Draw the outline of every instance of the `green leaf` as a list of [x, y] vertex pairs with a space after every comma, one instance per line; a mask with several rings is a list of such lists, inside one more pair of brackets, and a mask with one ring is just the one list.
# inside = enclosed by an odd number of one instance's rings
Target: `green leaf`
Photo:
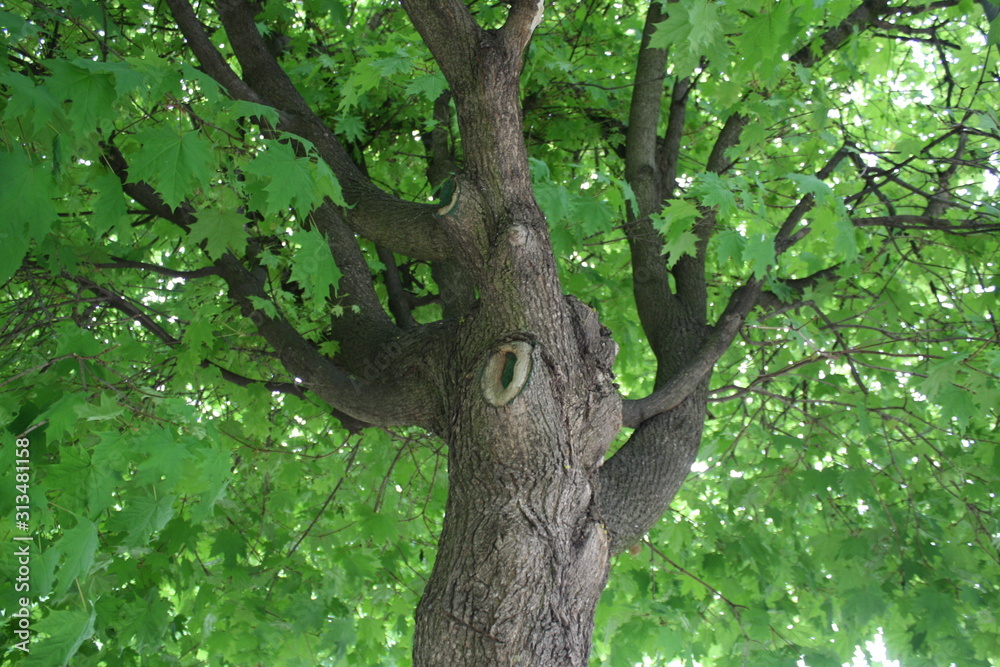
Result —
[[440, 72], [434, 72], [429, 74], [425, 74], [417, 77], [407, 84], [405, 90], [406, 94], [423, 96], [428, 101], [434, 103], [448, 87], [447, 81]]
[[36, 623], [32, 629], [43, 637], [31, 643], [31, 649], [26, 659], [19, 663], [31, 667], [65, 667], [77, 652], [81, 645], [93, 635], [96, 612], [92, 607], [89, 612], [78, 610], [58, 610], [50, 612], [46, 617]]
[[79, 417], [88, 421], [103, 421], [112, 419], [118, 416], [124, 412], [124, 408], [118, 404], [112, 395], [108, 393], [102, 393], [99, 406], [92, 403], [83, 403], [75, 406], [76, 413]]
[[5, 34], [12, 44], [26, 38], [35, 36], [38, 32], [38, 28], [30, 22], [18, 15], [4, 10], [0, 10], [0, 34]]
[[77, 577], [86, 577], [90, 572], [99, 543], [97, 525], [81, 517], [74, 528], [67, 530], [54, 547], [66, 558], [58, 571], [59, 585], [54, 594], [57, 598], [65, 593]]
[[667, 258], [667, 268], [672, 268], [683, 255], [695, 256], [697, 252], [698, 237], [690, 230], [700, 213], [696, 206], [684, 200], [673, 200], [664, 207], [661, 212], [650, 216], [654, 228], [661, 233], [664, 239], [662, 252]]
[[246, 228], [248, 221], [244, 215], [235, 211], [207, 209], [196, 213], [197, 222], [191, 225], [189, 238], [193, 244], [198, 244], [204, 241], [206, 253], [213, 259], [217, 259], [230, 250], [240, 256], [246, 246], [248, 235]]
[[665, 241], [661, 252], [668, 257], [666, 263], [668, 269], [672, 268], [683, 255], [688, 255], [693, 257], [697, 255], [697, 249], [698, 237], [691, 231], [685, 230]]
[[342, 189], [338, 179], [332, 170], [325, 162], [320, 161], [313, 164], [315, 170], [313, 194], [318, 202], [325, 198], [329, 198], [334, 204], [346, 208], [350, 208], [343, 196]]
[[374, 59], [368, 58], [356, 64], [352, 69], [341, 89], [341, 99], [338, 107], [339, 111], [349, 110], [358, 105], [363, 95], [381, 85], [384, 80], [384, 74], [381, 68], [374, 64]]
[[191, 517], [194, 522], [203, 520], [211, 515], [217, 502], [221, 500], [231, 480], [233, 464], [233, 459], [230, 452], [221, 448], [214, 447], [201, 451], [197, 459], [198, 481], [203, 489], [200, 494], [200, 502], [191, 510]]
[[942, 416], [950, 422], [953, 418], [958, 426], [959, 433], [964, 434], [968, 429], [973, 419], [979, 415], [981, 411], [977, 406], [972, 393], [965, 389], [954, 385], [949, 385], [937, 392], [936, 397], [942, 408]]
[[790, 21], [793, 9], [784, 3], [774, 3], [762, 8], [747, 20], [739, 46], [744, 56], [744, 62], [752, 68], [752, 72], [761, 78], [767, 85], [773, 85], [775, 81], [770, 74], [776, 64], [780, 63], [782, 54], [788, 53], [790, 45], [788, 37]]
[[752, 269], [756, 279], [763, 279], [775, 261], [775, 249], [773, 236], [763, 234], [754, 234], [749, 237], [743, 252], [743, 260], [750, 263]]
[[235, 118], [249, 118], [260, 117], [273, 126], [277, 126], [279, 122], [279, 112], [273, 107], [243, 100], [236, 100], [231, 105], [228, 112]]
[[314, 309], [323, 310], [326, 306], [326, 300], [330, 295], [331, 288], [336, 290], [342, 275], [335, 262], [326, 239], [314, 228], [308, 231], [298, 231], [292, 239], [299, 247], [296, 256], [296, 261], [292, 268], [291, 278], [300, 284], [305, 291], [306, 298], [310, 301]]
[[535, 186], [536, 198], [550, 225], [555, 225], [571, 218], [573, 211], [573, 204], [568, 190], [565, 186], [549, 183], [542, 183]]
[[103, 70], [95, 63], [80, 59], [72, 62], [61, 60], [54, 60], [47, 62], [52, 74], [47, 85], [56, 99], [69, 101], [68, 116], [76, 131], [82, 134], [89, 134], [98, 128], [102, 120], [112, 117], [112, 107], [118, 96], [115, 86], [115, 76]]
[[211, 550], [211, 555], [223, 555], [226, 568], [232, 569], [238, 566], [240, 560], [245, 557], [247, 547], [246, 540], [238, 530], [232, 529], [225, 529], [217, 532], [214, 536], [213, 544]]
[[129, 182], [134, 183], [145, 181], [155, 188], [169, 207], [175, 208], [185, 199], [193, 195], [198, 188], [207, 184], [212, 175], [213, 160], [210, 146], [197, 130], [180, 132], [164, 127], [155, 127], [141, 131], [134, 136], [132, 154], [129, 160]]
[[95, 237], [100, 237], [111, 229], [121, 227], [125, 228], [128, 222], [126, 200], [120, 179], [110, 171], [102, 169], [99, 173], [91, 178], [91, 186], [96, 194], [93, 214], [90, 218]]
[[128, 633], [134, 635], [139, 648], [145, 652], [154, 650], [162, 645], [162, 639], [167, 631], [171, 615], [171, 605], [153, 589], [142, 599], [137, 600], [123, 630]]
[[918, 389], [933, 401], [938, 399], [941, 393], [957, 381], [962, 362], [969, 356], [965, 354], [959, 354], [936, 362], [931, 365], [925, 378], [918, 384]]
[[672, 200], [657, 214], [651, 215], [650, 219], [655, 229], [666, 237], [673, 235], [679, 235], [679, 230], [688, 229], [700, 214], [696, 206], [685, 200]]
[[155, 430], [145, 434], [143, 441], [143, 450], [149, 453], [149, 457], [137, 465], [134, 480], [138, 484], [157, 488], [158, 493], [173, 492], [184, 476], [186, 460], [192, 456], [188, 439], [174, 437], [171, 433]]
[[829, 185], [815, 176], [806, 174], [791, 173], [787, 175], [788, 179], [793, 181], [804, 194], [813, 194], [819, 202], [826, 202], [832, 195], [832, 191]]
[[41, 239], [49, 230], [57, 215], [51, 200], [54, 196], [53, 181], [49, 165], [31, 160], [22, 151], [10, 152], [0, 152], [0, 209], [5, 213], [0, 220], [0, 284], [4, 283], [20, 266], [31, 242]]
[[253, 296], [247, 297], [255, 309], [262, 311], [267, 317], [274, 318], [278, 316], [278, 313], [275, 304], [269, 299]]
[[10, 91], [7, 105], [2, 117], [4, 122], [26, 131], [24, 137], [29, 140], [34, 140], [40, 137], [47, 131], [55, 132], [55, 126], [59, 124], [65, 125], [61, 104], [51, 93], [47, 86], [38, 86], [29, 77], [13, 72], [8, 72], [0, 76], [0, 85], [7, 87]]
[[365, 127], [363, 121], [355, 115], [345, 112], [336, 118], [336, 129], [338, 134], [350, 142], [360, 142], [365, 138], [366, 134]]
[[726, 264], [732, 261], [738, 264], [743, 263], [743, 254], [746, 248], [746, 238], [734, 229], [725, 229], [715, 235], [716, 249], [716, 254], [719, 264]]
[[689, 21], [691, 28], [688, 39], [692, 51], [700, 52], [721, 34], [721, 28], [719, 4], [708, 0], [697, 0], [689, 4]]
[[260, 211], [268, 217], [294, 209], [301, 215], [307, 214], [321, 202], [325, 192], [318, 191], [316, 180], [318, 175], [326, 178], [326, 189], [331, 192], [335, 189], [329, 180], [333, 174], [327, 170], [319, 174], [315, 165], [307, 158], [297, 157], [291, 144], [287, 141], [283, 142], [268, 140], [264, 142], [267, 148], [245, 167], [245, 172], [258, 178], [265, 184], [266, 202]]
[[670, 7], [669, 17], [665, 20], [656, 24], [656, 28], [649, 42], [650, 48], [666, 49], [675, 44], [682, 44], [687, 42], [691, 33], [692, 25], [687, 7], [682, 2]]
[[726, 216], [735, 213], [737, 209], [736, 198], [732, 189], [730, 181], [712, 173], [703, 173], [698, 176], [694, 185], [691, 190], [691, 195], [699, 198], [703, 206], [712, 207], [718, 207], [719, 215]]
[[112, 516], [111, 522], [117, 529], [126, 531], [127, 535], [124, 541], [126, 546], [135, 547], [146, 545], [153, 533], [162, 529], [174, 514], [173, 502], [175, 498], [169, 494], [158, 498], [149, 496], [142, 496], [132, 497], [125, 503], [125, 507]]
[[887, 606], [884, 594], [874, 582], [867, 582], [863, 587], [852, 589], [844, 593], [844, 613], [847, 620], [859, 627], [867, 627], [871, 621], [884, 611]]

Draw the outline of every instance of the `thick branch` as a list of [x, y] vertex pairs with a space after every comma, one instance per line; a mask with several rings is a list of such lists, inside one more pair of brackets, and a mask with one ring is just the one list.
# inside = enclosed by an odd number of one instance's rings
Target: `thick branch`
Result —
[[676, 188], [677, 173], [685, 123], [688, 97], [694, 86], [694, 80], [689, 76], [674, 82], [671, 98], [668, 123], [663, 142], [659, 148], [658, 163], [660, 174], [660, 189], [664, 197], [671, 198]]
[[727, 170], [734, 163], [726, 155], [726, 151], [730, 148], [736, 146], [739, 142], [742, 132], [748, 121], [747, 117], [734, 112], [727, 120], [717, 138], [706, 165], [706, 171], [718, 174]]
[[705, 338], [703, 345], [687, 364], [675, 373], [653, 393], [642, 399], [623, 401], [623, 426], [635, 428], [651, 417], [668, 411], [676, 407], [697, 389], [710, 374], [716, 362], [729, 348], [750, 311], [757, 302], [763, 282], [751, 279], [748, 283], [734, 292], [725, 310], [711, 331]]
[[225, 0], [219, 3], [220, 15], [247, 81], [240, 80], [212, 45], [187, 0], [170, 0], [169, 5], [192, 50], [207, 73], [219, 82], [235, 97], [270, 105], [279, 111], [281, 128], [303, 137], [315, 145], [321, 158], [331, 167], [341, 184], [345, 199], [351, 208], [342, 216], [353, 231], [406, 256], [423, 259], [440, 259], [450, 257], [450, 242], [434, 216], [434, 207], [400, 200], [381, 191], [359, 170], [334, 134], [312, 111], [266, 46], [254, 21], [253, 8], [244, 0]]
[[647, 420], [638, 427], [629, 439], [599, 470], [599, 483], [595, 497], [595, 512], [609, 533], [612, 553], [616, 553], [639, 540], [661, 517], [683, 482], [697, 456], [705, 417], [706, 381], [686, 400], [674, 409]]
[[401, 4], [425, 42], [452, 88], [463, 91], [473, 83], [473, 65], [479, 58], [480, 43], [486, 39], [486, 35], [461, 0], [402, 0]]
[[661, 203], [661, 196], [657, 174], [657, 146], [656, 135], [664, 89], [663, 83], [667, 58], [667, 50], [650, 48], [649, 42], [657, 24], [665, 19], [658, 2], [652, 2], [648, 11], [635, 73], [626, 138], [626, 156], [625, 163], [626, 177], [636, 196], [640, 210], [631, 212], [636, 220], [657, 210]]
[[541, 0], [513, 0], [507, 23], [499, 31], [485, 31], [477, 24], [461, 0], [403, 0], [403, 6], [449, 82], [454, 97], [463, 144], [466, 173], [474, 187], [466, 190], [466, 196], [477, 190], [482, 193], [483, 200], [491, 203], [485, 217], [469, 212], [466, 202], [458, 205], [468, 210], [452, 215], [468, 230], [481, 229], [488, 238], [500, 232], [499, 226], [516, 218], [543, 231], [544, 221], [532, 195], [531, 179], [522, 123], [519, 82], [523, 64], [522, 52], [540, 16]]
[[[242, 67], [243, 77], [247, 84], [272, 106], [280, 110], [307, 115], [313, 115], [308, 105], [264, 43], [254, 18], [254, 11], [246, 0], [220, 0], [216, 5], [234, 51]], [[201, 61], [206, 68], [215, 67], [210, 55], [205, 54], [210, 58], [209, 62]], [[195, 52], [200, 61], [202, 54]]]
[[232, 97], [258, 103], [265, 104], [264, 100], [241, 79], [235, 73], [211, 42], [188, 0], [165, 0], [193, 52], [200, 62], [206, 73], [226, 89]]
[[400, 381], [391, 385], [374, 385], [360, 381], [339, 369], [307, 340], [280, 314], [273, 317], [254, 307], [251, 298], [268, 299], [262, 285], [232, 254], [227, 254], [215, 263], [229, 288], [229, 296], [255, 325], [258, 331], [274, 350], [285, 368], [305, 386], [330, 405], [361, 421], [375, 425], [413, 425], [430, 426], [436, 411], [430, 391], [413, 391], [413, 386], [404, 382], [406, 374], [413, 374], [414, 368], [399, 369]]
[[[388, 384], [372, 384], [360, 381], [344, 372], [323, 355], [280, 314], [273, 317], [254, 307], [252, 298], [271, 301], [264, 289], [264, 277], [254, 275], [232, 254], [228, 253], [214, 262], [219, 274], [228, 285], [230, 297], [256, 326], [259, 332], [273, 349], [287, 371], [331, 406], [362, 422], [374, 425], [414, 425], [429, 426], [436, 413], [436, 396], [418, 383], [427, 376], [415, 364], [402, 368], [397, 366], [405, 361], [399, 343], [383, 352], [383, 364], [370, 363], [376, 373], [393, 370], [395, 382]], [[196, 220], [192, 212], [183, 207], [171, 210], [148, 184], [140, 183], [132, 195], [138, 203], [153, 211], [159, 211], [165, 219], [188, 230]], [[120, 155], [111, 149], [108, 161], [124, 184], [128, 180], [127, 167]], [[429, 364], [425, 353], [421, 358], [425, 371]]]
[[520, 55], [530, 40], [535, 29], [542, 21], [544, 10], [545, 0], [513, 0], [507, 20], [500, 31], [502, 39], [511, 53]]
[[887, 0], [865, 0], [861, 5], [836, 26], [822, 34], [818, 39], [803, 47], [789, 58], [790, 62], [795, 63], [807, 68], [811, 67], [841, 46], [854, 32], [860, 32], [871, 26], [872, 22], [883, 15], [889, 13]]
[[358, 306], [358, 312], [345, 312], [342, 317], [333, 318], [332, 325], [342, 339], [359, 336], [359, 329], [366, 329], [368, 339], [377, 330], [381, 330], [382, 336], [390, 336], [396, 333], [375, 291], [370, 270], [361, 252], [354, 234], [347, 227], [337, 208], [327, 200], [311, 214], [310, 218], [316, 225], [326, 240], [337, 265], [342, 274], [339, 289], [342, 295], [340, 302], [346, 306]]
[[657, 142], [657, 126], [662, 102], [667, 51], [649, 47], [650, 37], [664, 17], [659, 3], [653, 2], [648, 9], [634, 80], [628, 126], [626, 130], [625, 175], [636, 196], [638, 210], [629, 210], [625, 230], [632, 258], [633, 290], [641, 323], [655, 353], [663, 348], [665, 339], [673, 328], [672, 315], [676, 300], [671, 291], [669, 276], [662, 254], [662, 240], [648, 217], [662, 206], [661, 180], [658, 173]]

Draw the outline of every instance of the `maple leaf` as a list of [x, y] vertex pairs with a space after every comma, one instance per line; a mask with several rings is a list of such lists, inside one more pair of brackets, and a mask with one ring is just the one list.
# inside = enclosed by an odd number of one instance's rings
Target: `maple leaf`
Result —
[[168, 207], [175, 208], [197, 188], [208, 183], [212, 175], [212, 157], [210, 144], [202, 138], [196, 129], [179, 133], [174, 129], [163, 127], [153, 127], [135, 134], [134, 142], [137, 147], [130, 159], [129, 182], [136, 183], [144, 181], [155, 187]]
[[220, 211], [209, 209], [196, 214], [197, 222], [192, 224], [189, 237], [192, 243], [196, 244], [204, 241], [207, 254], [214, 259], [221, 257], [226, 251], [231, 250], [238, 253], [244, 249], [248, 235], [245, 227], [247, 220], [245, 216], [234, 211]]

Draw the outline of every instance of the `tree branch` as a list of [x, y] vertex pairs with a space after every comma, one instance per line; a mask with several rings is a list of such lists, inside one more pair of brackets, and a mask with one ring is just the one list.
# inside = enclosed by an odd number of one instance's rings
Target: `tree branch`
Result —
[[[140, 308], [112, 289], [81, 276], [64, 274], [66, 278], [94, 294], [109, 307], [127, 316], [168, 346], [173, 347], [181, 343], [181, 340], [175, 337]], [[304, 395], [303, 387], [289, 382], [253, 379], [236, 373], [212, 361], [205, 359], [198, 364], [203, 368], [217, 368], [224, 380], [242, 387], [259, 384], [265, 387], [268, 391], [292, 394], [302, 398]], [[143, 262], [128, 262], [133, 266], [112, 268], [143, 268]], [[218, 275], [218, 270], [213, 267], [214, 275]], [[352, 425], [357, 426], [356, 420]]]
[[[798, 203], [789, 214], [776, 235], [774, 240], [776, 257], [781, 254], [804, 236], [807, 230], [803, 230], [799, 233], [792, 234], [805, 215], [815, 205], [815, 196], [808, 192]], [[831, 158], [816, 174], [816, 178], [822, 181], [830, 177], [842, 160], [851, 153], [846, 146], [838, 150]]]
[[659, 148], [658, 165], [660, 173], [660, 189], [664, 197], [672, 197], [676, 187], [677, 174], [686, 115], [688, 97], [694, 86], [694, 80], [690, 76], [675, 81], [672, 89], [668, 123], [663, 142]]
[[855, 31], [860, 32], [869, 27], [873, 21], [883, 15], [894, 11], [889, 9], [887, 0], [864, 0], [861, 5], [852, 12], [838, 25], [828, 30], [810, 43], [800, 49], [788, 59], [792, 62], [807, 68], [811, 67], [841, 46]]
[[411, 301], [408, 294], [403, 288], [399, 274], [399, 270], [393, 253], [379, 246], [377, 252], [379, 259], [385, 267], [384, 281], [388, 295], [388, 305], [398, 326], [405, 329], [411, 328], [416, 325], [411, 312]]
[[269, 105], [279, 111], [279, 127], [305, 138], [315, 145], [320, 156], [336, 174], [349, 207], [342, 217], [352, 230], [402, 254], [419, 259], [444, 259], [451, 255], [451, 242], [434, 216], [435, 207], [400, 200], [383, 192], [362, 174], [334, 134], [310, 108], [265, 44], [255, 23], [252, 7], [243, 0], [224, 0], [218, 3], [219, 12], [246, 80], [239, 79], [209, 41], [201, 24], [186, 0], [169, 0], [169, 6], [192, 50], [207, 73], [219, 82], [235, 97]]
[[[421, 371], [431, 366], [427, 361], [428, 354], [412, 355], [415, 361], [407, 363], [407, 355], [398, 354], [402, 347], [398, 342], [389, 350], [383, 351], [383, 363], [369, 363], [377, 374], [391, 369], [394, 380], [391, 384], [370, 384], [354, 378], [336, 366], [313, 346], [281, 315], [270, 316], [254, 306], [253, 298], [271, 302], [263, 287], [263, 277], [253, 275], [232, 253], [227, 253], [213, 263], [228, 286], [230, 298], [252, 322], [277, 355], [286, 370], [331, 406], [362, 422], [374, 425], [412, 425], [429, 426], [437, 413], [436, 397], [423, 382], [424, 375]], [[195, 222], [194, 214], [184, 206], [171, 210], [153, 189], [144, 183], [134, 188], [133, 199], [150, 210], [161, 212], [164, 218], [185, 229]], [[124, 183], [127, 179], [127, 166], [122, 158], [113, 151], [108, 161], [116, 164], [115, 172]], [[425, 363], [422, 368], [417, 361]]]
[[690, 361], [646, 398], [623, 400], [623, 426], [635, 428], [650, 418], [673, 409], [696, 390], [710, 374], [716, 362], [729, 348], [750, 311], [757, 303], [763, 281], [752, 279], [732, 294], [726, 308], [698, 351]]
[[165, 0], [182, 33], [207, 74], [225, 88], [232, 97], [266, 105], [266, 101], [262, 98], [241, 79], [236, 74], [214, 46], [206, 33], [204, 27], [195, 14], [188, 0]]
[[689, 473], [698, 453], [705, 416], [706, 391], [704, 382], [690, 397], [674, 409], [651, 418], [639, 425], [626, 443], [599, 468], [599, 478], [594, 500], [595, 512], [609, 533], [612, 553], [616, 553], [636, 542], [659, 520]]
[[215, 275], [219, 275], [217, 268], [213, 266], [205, 267], [194, 270], [174, 270], [158, 265], [144, 262], [132, 261], [114, 257], [116, 261], [112, 262], [98, 263], [89, 263], [96, 268], [107, 268], [111, 269], [126, 268], [133, 268], [160, 274], [165, 276], [187, 280], [200, 278]]
[[738, 144], [743, 130], [748, 121], [747, 117], [738, 113], [734, 113], [728, 118], [719, 134], [706, 164], [706, 171], [711, 173], [720, 174], [732, 166], [733, 161], [726, 157], [725, 152], [730, 148]]
[[474, 82], [473, 64], [479, 60], [480, 44], [488, 41], [486, 33], [480, 28], [464, 3], [459, 0], [402, 0], [401, 4], [412, 22], [424, 40], [453, 90], [464, 93]]
[[667, 50], [650, 48], [649, 43], [657, 24], [665, 19], [658, 2], [652, 2], [648, 10], [635, 72], [626, 137], [625, 174], [639, 204], [639, 210], [632, 212], [634, 219], [638, 220], [656, 211], [662, 203], [657, 174], [657, 146], [656, 135], [663, 95]]
[[544, 12], [545, 0], [513, 0], [507, 19], [500, 31], [501, 38], [506, 44], [511, 53], [520, 56], [530, 40], [535, 29], [542, 21]]
[[[254, 20], [255, 13], [246, 0], [218, 0], [216, 6], [235, 54], [242, 68], [243, 80], [268, 104], [277, 109], [308, 116], [313, 115], [311, 109], [267, 47]], [[218, 68], [211, 54], [205, 54], [209, 59], [208, 63], [201, 60], [202, 53], [196, 53], [206, 70]]]
[[215, 263], [229, 288], [229, 297], [241, 308], [241, 312], [253, 322], [259, 332], [276, 353], [283, 366], [305, 386], [330, 405], [363, 422], [374, 425], [417, 425], [429, 427], [437, 413], [435, 396], [424, 387], [419, 391], [414, 390], [414, 377], [419, 369], [412, 367], [397, 368], [398, 382], [391, 385], [374, 385], [358, 380], [339, 369], [307, 340], [281, 315], [270, 316], [254, 306], [252, 298], [268, 300], [261, 281], [257, 280], [232, 254], [226, 254]]
[[881, 227], [904, 230], [929, 230], [940, 231], [950, 234], [964, 236], [970, 235], [995, 233], [1000, 231], [1000, 223], [990, 223], [973, 220], [963, 221], [957, 224], [950, 220], [923, 215], [891, 215], [857, 218], [852, 218], [851, 222], [857, 227]]
[[632, 259], [633, 291], [641, 324], [658, 359], [672, 330], [676, 298], [671, 290], [669, 273], [662, 256], [662, 240], [648, 217], [662, 206], [661, 178], [658, 173], [657, 142], [657, 127], [662, 102], [667, 51], [648, 47], [657, 24], [665, 18], [659, 3], [653, 1], [648, 8], [634, 79], [626, 137], [625, 158], [625, 176], [635, 195], [638, 211], [628, 207], [628, 218], [624, 227]]

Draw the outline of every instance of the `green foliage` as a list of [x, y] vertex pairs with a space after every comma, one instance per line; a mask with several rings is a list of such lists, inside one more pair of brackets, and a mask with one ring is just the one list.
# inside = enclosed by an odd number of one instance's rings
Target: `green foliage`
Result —
[[[341, 183], [309, 142], [273, 130], [280, 118], [271, 107], [229, 99], [195, 63], [161, 8], [132, 0], [12, 2], [0, 8], [0, 39], [9, 55], [0, 66], [0, 512], [9, 531], [15, 511], [14, 437], [30, 439], [32, 653], [8, 652], [3, 661], [19, 665], [408, 665], [414, 610], [434, 559], [448, 482], [440, 441], [417, 430], [349, 432], [317, 399], [265, 383], [293, 383], [206, 267], [229, 252], [260, 273], [266, 294], [249, 302], [270, 317], [283, 316], [333, 358], [342, 346], [322, 335], [347, 302], [328, 242], [310, 216], [325, 199], [345, 206]], [[996, 665], [1000, 657], [997, 487], [1000, 480], [997, 234], [974, 234], [975, 221], [994, 223], [999, 126], [987, 91], [1000, 23], [985, 24], [973, 3], [936, 3], [909, 34], [851, 36], [840, 51], [807, 67], [789, 56], [821, 49], [820, 33], [851, 14], [858, 2], [682, 1], [668, 4], [651, 44], [670, 51], [665, 86], [694, 77], [675, 194], [651, 218], [669, 267], [704, 256], [712, 321], [747, 277], [764, 278], [773, 307], [757, 309], [716, 369], [702, 454], [676, 502], [636, 555], [619, 555], [596, 617], [593, 664], [843, 664], [880, 629], [891, 654], [904, 664]], [[524, 119], [536, 197], [547, 218], [565, 289], [596, 309], [622, 347], [615, 369], [623, 394], [637, 398], [651, 392], [656, 366], [630, 297], [633, 281], [622, 225], [638, 205], [624, 174], [623, 138], [645, 8], [629, 3], [555, 3], [529, 46], [523, 79]], [[291, 38], [280, 61], [309, 104], [332, 126], [375, 183], [408, 200], [431, 201], [423, 138], [443, 129], [462, 164], [456, 121], [433, 116], [448, 84], [400, 9], [393, 4], [315, 0], [299, 3], [266, 2], [259, 24]], [[952, 165], [951, 205], [933, 225], [885, 226], [855, 222], [886, 214], [918, 216]], [[705, 171], [718, 131], [737, 108], [747, 121], [727, 170]], [[170, 210], [195, 211], [187, 228], [155, 219], [127, 192], [150, 185]], [[0, 561], [0, 625], [11, 638], [17, 564], [6, 548]], [[802, 222], [810, 231], [787, 250], [776, 245], [778, 229], [805, 195], [816, 200]], [[413, 261], [401, 271], [416, 301], [437, 295], [429, 266]], [[384, 269], [372, 246], [361, 250], [385, 299]], [[471, 3], [483, 23], [502, 24], [505, 7]], [[213, 41], [232, 54], [216, 16], [206, 13]], [[826, 178], [818, 175], [843, 145], [851, 153]], [[711, 213], [715, 232], [702, 244], [697, 223]], [[947, 44], [921, 44], [933, 24]], [[433, 304], [413, 311], [419, 322], [437, 317]], [[127, 174], [115, 172], [112, 145], [129, 165]]]

